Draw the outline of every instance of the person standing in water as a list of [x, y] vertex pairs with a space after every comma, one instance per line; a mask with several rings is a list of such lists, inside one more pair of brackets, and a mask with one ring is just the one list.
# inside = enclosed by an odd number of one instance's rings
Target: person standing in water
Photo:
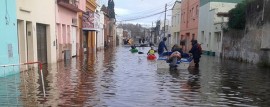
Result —
[[193, 40], [191, 41], [192, 43], [192, 47], [190, 51], [188, 52], [192, 54], [195, 65], [195, 67], [199, 67], [199, 64], [202, 52], [200, 51], [202, 51], [201, 47], [198, 43], [197, 40]]

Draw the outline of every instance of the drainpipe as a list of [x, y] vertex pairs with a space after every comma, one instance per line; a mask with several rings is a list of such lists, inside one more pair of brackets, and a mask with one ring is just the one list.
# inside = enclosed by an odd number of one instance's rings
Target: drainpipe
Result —
[[[265, 0], [263, 0], [263, 8], [262, 13], [261, 24], [262, 24], [264, 20], [264, 16], [265, 8], [264, 10], [265, 6]], [[261, 33], [262, 41], [261, 39], [261, 48], [267, 48], [265, 47], [262, 46], [263, 44], [262, 45], [264, 34], [263, 33], [263, 29], [264, 27], [262, 25]]]
[[265, 10], [265, 0], [263, 2], [263, 4], [262, 17], [261, 21], [264, 21], [264, 16], [265, 12], [264, 14]]

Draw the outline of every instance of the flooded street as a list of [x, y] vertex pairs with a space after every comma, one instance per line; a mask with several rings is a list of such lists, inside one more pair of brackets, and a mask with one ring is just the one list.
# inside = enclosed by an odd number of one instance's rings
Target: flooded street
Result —
[[[270, 105], [270, 69], [262, 69], [250, 64], [246, 64], [228, 60], [223, 60], [213, 57], [203, 56], [201, 60], [199, 69], [191, 68], [187, 70], [170, 71], [168, 70], [157, 70], [157, 66], [155, 61], [147, 61], [146, 54], [131, 54], [128, 47], [117, 47], [117, 48], [99, 51], [95, 54], [90, 54], [86, 59], [74, 58], [68, 62], [61, 62], [57, 64], [50, 65], [43, 70], [45, 82], [46, 97], [44, 98], [41, 84], [40, 73], [36, 71], [30, 71], [4, 78], [1, 78], [0, 99], [0, 106], [23, 106], [27, 107], [32, 106], [61, 106], [65, 107], [69, 106], [82, 107], [151, 107], [184, 107], [188, 106], [207, 107], [228, 107], [232, 106], [241, 107], [251, 107], [255, 106], [266, 107]], [[137, 48], [145, 53], [150, 49], [148, 48]]]

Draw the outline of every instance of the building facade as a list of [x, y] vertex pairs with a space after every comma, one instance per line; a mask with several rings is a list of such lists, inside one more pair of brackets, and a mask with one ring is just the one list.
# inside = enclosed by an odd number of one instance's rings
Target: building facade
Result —
[[77, 46], [79, 43], [79, 37], [78, 18], [78, 14], [79, 12], [83, 12], [85, 9], [85, 1], [83, 0], [79, 1], [73, 0], [57, 0], [56, 11], [56, 26], [57, 46], [57, 58], [59, 62], [65, 58], [69, 58], [72, 56], [76, 56], [77, 54]]
[[[19, 62], [18, 45], [17, 26], [16, 6], [16, 0], [1, 0], [0, 3], [0, 18], [2, 19], [0, 25], [0, 31], [1, 33], [0, 38], [2, 38], [1, 42], [0, 43], [1, 48], [0, 49], [1, 53], [0, 54], [0, 65], [14, 64], [18, 64]], [[9, 70], [8, 70], [9, 68], [0, 67], [0, 77], [1, 77], [13, 74], [14, 73], [18, 73], [18, 68], [15, 68], [15, 71]], [[12, 67], [11, 69], [13, 69]]]
[[98, 27], [97, 36], [96, 46], [97, 50], [105, 49], [104, 48], [104, 13], [105, 12], [101, 11], [101, 2], [99, 1], [97, 1], [97, 7], [96, 11], [97, 9], [97, 13], [99, 16], [100, 17], [96, 20], [98, 20], [97, 23], [98, 21], [98, 25], [97, 29]]
[[17, 0], [17, 4], [16, 8], [17, 12], [17, 19], [19, 46], [20, 63], [28, 62], [39, 61], [43, 63], [53, 63], [57, 62], [56, 51], [56, 47], [57, 45], [55, 29], [56, 28], [55, 23], [56, 16], [55, 13], [55, 0]]
[[189, 51], [187, 50], [191, 49], [191, 40], [193, 39], [197, 39], [198, 27], [199, 8], [200, 2], [199, 0], [198, 0], [182, 0], [181, 3], [181, 25], [180, 32], [181, 38], [180, 36], [181, 44], [181, 45], [184, 51]]
[[106, 6], [104, 4], [101, 9], [101, 10], [104, 14], [104, 27], [103, 25], [104, 31], [104, 47], [108, 47], [109, 46], [110, 36], [109, 37], [110, 33], [109, 30], [109, 26], [110, 18], [109, 20], [108, 10]]
[[82, 28], [83, 32], [81, 36], [82, 36], [82, 40], [81, 44], [83, 49], [83, 52], [89, 52], [96, 51], [96, 38], [98, 29], [97, 28], [97, 23], [99, 16], [96, 12], [97, 5], [96, 0], [86, 0], [86, 13], [85, 11], [82, 15]]
[[243, 0], [209, 0], [200, 0], [199, 27], [198, 32], [199, 38], [198, 36], [198, 41], [201, 45], [203, 50], [213, 54], [213, 55], [220, 56], [220, 55], [222, 51], [222, 43], [223, 33], [223, 29], [228, 21], [228, 17], [224, 17], [224, 15], [217, 15], [220, 14], [228, 14], [229, 11], [236, 6], [236, 4], [241, 2]]
[[172, 9], [172, 13], [171, 22], [172, 23], [171, 26], [171, 37], [172, 35], [171, 40], [171, 44], [179, 44], [180, 46], [180, 30], [181, 14], [181, 1], [176, 1]]

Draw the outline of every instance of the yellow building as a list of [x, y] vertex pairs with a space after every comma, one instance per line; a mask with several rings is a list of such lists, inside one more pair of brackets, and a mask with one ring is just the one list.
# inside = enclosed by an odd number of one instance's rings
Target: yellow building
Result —
[[79, 22], [81, 23], [80, 25], [82, 30], [81, 34], [81, 38], [80, 42], [81, 42], [80, 48], [81, 48], [83, 52], [88, 51], [88, 52], [95, 51], [96, 47], [96, 31], [97, 31], [95, 23], [96, 19], [96, 11], [97, 5], [96, 0], [86, 0], [86, 12], [82, 13], [79, 15], [80, 19], [83, 19]]

